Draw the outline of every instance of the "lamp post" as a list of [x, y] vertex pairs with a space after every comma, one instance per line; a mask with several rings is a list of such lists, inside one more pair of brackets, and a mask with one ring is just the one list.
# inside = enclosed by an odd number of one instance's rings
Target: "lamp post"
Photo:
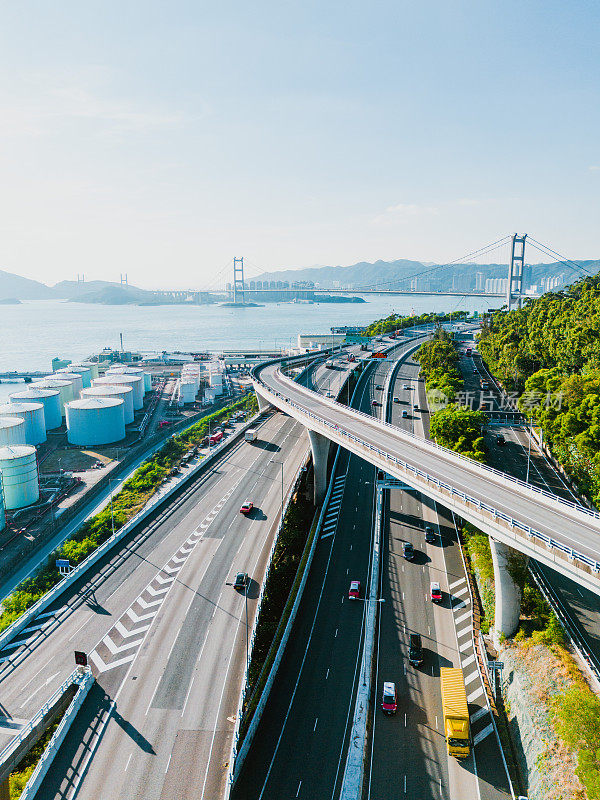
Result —
[[526, 479], [526, 483], [529, 483], [530, 466], [531, 450], [531, 417], [528, 420], [529, 427], [528, 434], [528, 449], [527, 464]]

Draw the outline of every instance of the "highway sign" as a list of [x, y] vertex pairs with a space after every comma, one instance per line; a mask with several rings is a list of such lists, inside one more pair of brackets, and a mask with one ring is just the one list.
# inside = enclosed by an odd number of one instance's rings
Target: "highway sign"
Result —
[[373, 352], [371, 358], [383, 359], [387, 358], [387, 353], [381, 352]]
[[75, 662], [77, 666], [87, 666], [88, 662], [87, 661], [87, 656], [85, 652], [79, 651], [74, 651], [75, 658]]
[[496, 661], [489, 661], [488, 664], [488, 668], [493, 670], [496, 669], [500, 670], [504, 668], [504, 662]]
[[69, 569], [70, 565], [70, 564], [69, 560], [65, 559], [57, 559], [56, 562], [56, 567], [59, 569]]

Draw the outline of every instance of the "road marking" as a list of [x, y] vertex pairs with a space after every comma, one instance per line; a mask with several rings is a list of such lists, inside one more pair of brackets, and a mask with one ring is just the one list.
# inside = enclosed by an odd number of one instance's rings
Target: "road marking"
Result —
[[469, 590], [470, 589], [466, 586], [465, 586], [460, 589], [456, 590], [453, 594], [457, 596], [468, 594]]
[[142, 597], [138, 597], [134, 602], [138, 603], [141, 608], [146, 609], [154, 607], [161, 604], [163, 602], [163, 598], [159, 598], [151, 601], [145, 601]]
[[156, 609], [150, 613], [138, 616], [130, 607], [125, 612], [134, 623], [145, 621], [154, 617], [158, 613], [158, 609]]
[[144, 591], [148, 592], [151, 596], [158, 596], [163, 594], [169, 591], [170, 586], [164, 586], [157, 589], [154, 588], [149, 584]]
[[455, 618], [455, 622], [457, 625], [460, 624], [471, 617], [471, 613], [472, 612], [468, 611], [464, 613]]
[[475, 680], [479, 677], [479, 671], [475, 671], [471, 673], [465, 678], [465, 685], [467, 685]]
[[334, 535], [335, 534], [335, 530], [336, 529], [332, 530], [327, 533], [322, 534], [321, 539], [325, 539], [330, 537]]
[[126, 763], [126, 765], [124, 771], [127, 771], [130, 761], [132, 757], [132, 753], [131, 752]]
[[326, 675], [326, 680], [328, 679], [330, 670], [328, 667]]
[[475, 661], [475, 655], [471, 655], [461, 662], [462, 667], [463, 669], [465, 668]]
[[470, 636], [471, 632], [471, 628], [472, 627], [468, 626], [467, 627], [460, 629], [462, 630], [457, 630], [457, 638], [461, 638], [466, 635]]
[[313, 733], [315, 731], [317, 726], [318, 721], [318, 717], [317, 719], [316, 717], [313, 729]]
[[437, 714], [435, 717], [435, 721], [436, 729], [439, 729], [438, 718]]
[[476, 690], [467, 697], [467, 702], [470, 703], [474, 702], [477, 698], [484, 694], [483, 686], [479, 686]]
[[96, 666], [101, 673], [115, 668], [124, 664], [129, 663], [135, 659], [136, 653], [131, 654], [119, 660], [106, 664], [95, 650], [90, 653], [90, 659], [93, 660]]
[[336, 627], [335, 637], [333, 638], [337, 638], [338, 633], [338, 629]]
[[479, 719], [487, 713], [489, 713], [489, 711], [487, 707], [482, 707], [477, 710], [470, 718], [471, 723], [473, 724]]
[[488, 736], [493, 732], [493, 725], [490, 723], [481, 731], [474, 736], [473, 742], [473, 746], [475, 746]]
[[466, 577], [465, 579], [464, 577], [450, 584], [449, 585], [449, 589], [451, 590], [460, 585], [466, 581]]
[[144, 638], [118, 646], [115, 645], [109, 635], [106, 635], [102, 640], [102, 642], [113, 655], [116, 655], [124, 651], [133, 647], [137, 647], [143, 640]]
[[135, 635], [140, 634], [148, 630], [152, 626], [149, 624], [130, 630], [126, 629], [120, 621], [117, 621], [114, 627], [120, 634], [123, 638], [127, 638]]
[[300, 781], [297, 789], [296, 796], [297, 797], [299, 796], [300, 790], [302, 783], [302, 781]]
[[466, 607], [468, 602], [469, 601], [462, 601], [453, 607], [453, 611], [457, 611], [458, 610]]

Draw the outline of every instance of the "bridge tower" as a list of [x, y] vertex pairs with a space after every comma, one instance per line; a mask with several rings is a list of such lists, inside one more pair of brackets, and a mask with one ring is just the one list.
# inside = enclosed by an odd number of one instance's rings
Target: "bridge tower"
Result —
[[517, 308], [521, 308], [523, 292], [523, 283], [524, 263], [526, 234], [521, 236], [514, 234], [512, 238], [511, 257], [508, 274], [507, 294], [506, 300], [508, 311], [512, 310], [511, 307], [515, 302]]
[[243, 267], [243, 258], [233, 258], [233, 302], [236, 304], [245, 302], [244, 278]]

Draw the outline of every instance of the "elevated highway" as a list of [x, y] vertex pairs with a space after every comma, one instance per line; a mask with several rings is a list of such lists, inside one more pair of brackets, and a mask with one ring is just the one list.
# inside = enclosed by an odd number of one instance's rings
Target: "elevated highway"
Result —
[[255, 368], [253, 375], [255, 389], [262, 403], [274, 405], [299, 421], [309, 430], [315, 465], [315, 483], [320, 470], [324, 470], [329, 441], [333, 441], [450, 509], [497, 540], [536, 559], [600, 595], [600, 515], [500, 472], [472, 461], [442, 447], [355, 410], [350, 409], [295, 383], [282, 373], [276, 361]]

